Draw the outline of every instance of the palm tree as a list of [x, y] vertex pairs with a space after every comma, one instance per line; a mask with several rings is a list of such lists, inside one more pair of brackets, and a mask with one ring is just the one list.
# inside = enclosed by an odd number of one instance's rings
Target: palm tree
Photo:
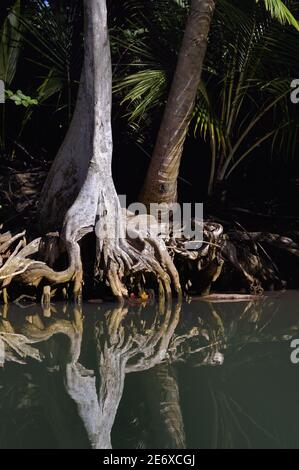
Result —
[[[239, 117], [239, 99], [244, 103], [246, 94], [254, 89], [252, 81], [255, 77], [256, 67], [252, 67], [249, 74], [248, 62], [252, 63], [255, 58], [256, 46], [260, 47], [259, 62], [261, 68], [265, 69], [265, 63], [262, 59], [276, 48], [276, 55], [288, 57], [288, 46], [284, 40], [285, 51], [275, 39], [276, 31], [288, 38], [292, 34], [286, 26], [274, 29], [273, 22], [265, 14], [266, 9], [273, 18], [283, 24], [291, 25], [298, 30], [298, 23], [286, 5], [280, 0], [267, 0], [255, 3], [247, 2], [243, 5], [234, 1], [218, 0], [211, 39], [213, 41], [213, 32], [218, 32], [215, 42], [211, 43], [211, 53], [217, 56], [204, 66], [206, 44], [215, 2], [197, 1], [191, 2], [191, 7], [177, 65], [159, 133], [141, 196], [143, 202], [175, 202], [177, 194], [177, 181], [184, 143], [193, 116], [196, 120], [196, 130], [200, 130], [202, 136], [210, 138], [212, 159], [209, 193], [213, 188], [218, 149], [226, 142], [225, 134], [239, 124], [234, 121], [236, 110]], [[167, 72], [162, 68], [149, 69], [152, 63], [160, 63], [151, 57], [147, 46], [140, 56], [146, 61], [139, 60], [141, 71], [128, 74], [115, 87], [116, 91], [130, 89], [122, 101], [130, 105], [129, 114], [131, 122], [138, 125], [141, 119], [147, 116], [147, 111], [162, 101], [166, 88]], [[225, 167], [220, 173], [220, 179], [231, 173], [235, 167], [228, 168], [241, 144], [255, 125], [268, 113], [275, 110], [277, 104], [285, 106], [286, 89], [287, 81], [270, 79], [268, 74], [267, 79], [255, 81], [255, 90], [269, 92], [262, 110], [251, 116], [247, 128], [236, 142], [237, 147], [232, 146], [229, 158], [223, 158]], [[215, 71], [220, 84], [226, 84], [230, 102], [223, 102], [223, 113], [232, 114], [226, 123], [220, 118], [217, 124], [206, 88], [201, 80], [203, 68], [208, 80], [212, 77], [215, 88]], [[239, 163], [253, 150], [272, 136], [278, 137], [289, 121], [288, 115], [285, 120], [263, 135], [251, 147], [251, 151], [247, 147], [238, 159]], [[226, 63], [226, 70], [228, 77], [224, 77], [223, 70], [217, 73], [219, 57], [221, 63]], [[127, 50], [138, 53], [138, 46], [129, 44]], [[239, 75], [239, 85], [233, 82], [232, 75]], [[223, 99], [223, 85], [218, 95]], [[252, 14], [257, 17], [252, 26]], [[180, 2], [182, 7], [186, 9], [186, 2]], [[294, 35], [292, 42], [293, 47], [297, 39]], [[295, 2], [289, 2], [291, 7], [295, 7]], [[162, 14], [158, 21], [164, 23]], [[219, 29], [222, 43], [217, 43], [219, 39]], [[202, 24], [197, 18], [203, 16]], [[153, 27], [153, 36], [155, 33], [156, 23]], [[244, 89], [244, 78], [247, 84]], [[246, 51], [246, 43], [250, 47]], [[240, 63], [236, 67], [236, 59]], [[239, 96], [234, 98], [234, 92]], [[234, 58], [229, 59], [232, 53]]]
[[250, 15], [240, 9], [236, 10], [231, 9], [229, 13], [224, 10], [220, 11], [222, 19], [215, 27], [220, 31], [225, 20], [226, 32], [222, 36], [219, 54], [222, 58], [217, 66], [211, 55], [207, 57], [207, 66], [209, 70], [205, 77], [205, 86], [200, 89], [194, 115], [194, 130], [204, 139], [209, 141], [211, 152], [211, 169], [207, 194], [212, 195], [215, 189], [222, 186], [223, 181], [228, 179], [245, 159], [254, 153], [261, 145], [272, 141], [272, 149], [287, 156], [293, 154], [296, 147], [298, 125], [289, 99], [290, 85], [296, 65], [293, 55], [298, 43], [297, 33], [291, 29], [282, 27], [267, 17], [264, 12], [253, 8]]
[[[32, 256], [39, 251], [39, 240], [34, 241], [24, 248], [21, 240], [12, 256], [8, 255], [6, 262], [1, 268], [0, 279], [3, 289], [16, 277], [21, 283], [38, 286], [43, 279], [54, 284], [74, 281], [74, 297], [80, 300], [83, 270], [79, 241], [90, 231], [96, 234], [96, 255], [95, 272], [101, 280], [106, 280], [115, 296], [121, 299], [128, 295], [128, 284], [132, 277], [145, 279], [141, 274], [148, 273], [157, 281], [167, 297], [171, 296], [170, 281], [174, 284], [176, 291], [180, 293], [179, 275], [163, 241], [149, 232], [137, 233], [137, 237], [130, 237], [126, 232], [124, 222], [128, 216], [121, 209], [113, 181], [111, 168], [112, 150], [111, 111], [112, 99], [111, 95], [112, 75], [106, 6], [106, 0], [85, 0], [85, 40], [84, 65], [74, 114], [68, 131], [50, 171], [41, 196], [40, 215], [42, 232], [51, 231], [54, 239], [53, 231], [59, 231], [69, 257], [69, 267], [58, 273], [42, 262], [33, 260]], [[183, 146], [189, 126], [197, 92], [205, 93], [204, 87], [199, 84], [202, 67], [214, 2], [193, 0], [174, 81], [162, 125], [165, 132], [161, 131], [152, 163], [143, 194], [143, 200], [147, 202], [173, 202], [176, 197], [176, 183]], [[280, 16], [273, 2], [272, 13], [281, 20], [298, 25], [283, 3], [279, 2], [283, 7]], [[231, 100], [231, 129], [235, 128], [236, 100]], [[166, 0], [185, 12], [185, 1]], [[61, 244], [51, 242], [46, 247], [46, 260], [53, 244], [61, 249]], [[220, 49], [221, 58], [230, 52], [229, 48]], [[175, 103], [182, 104], [181, 113], [176, 110]], [[154, 188], [153, 196], [149, 195], [151, 181]], [[143, 29], [133, 32], [138, 36], [144, 33]], [[163, 30], [163, 22], [160, 14], [158, 21]], [[227, 0], [219, 0], [219, 4], [228, 5]], [[269, 103], [263, 114], [272, 108]], [[202, 37], [199, 23], [203, 28], [204, 34]], [[216, 13], [222, 13], [218, 6]], [[57, 53], [55, 49], [47, 54]], [[228, 113], [226, 103], [223, 108]], [[201, 105], [198, 115], [203, 111]], [[24, 233], [17, 236], [22, 239]], [[55, 261], [51, 255], [52, 265]], [[271, 8], [268, 1], [266, 7]], [[191, 59], [195, 59], [196, 67]]]
[[147, 204], [152, 203], [171, 203], [177, 200], [177, 181], [183, 148], [190, 121], [201, 76], [207, 45], [209, 31], [215, 4], [215, 0], [192, 0], [190, 10], [182, 44], [178, 58], [178, 62], [155, 147], [144, 185], [140, 197], [141, 201]]

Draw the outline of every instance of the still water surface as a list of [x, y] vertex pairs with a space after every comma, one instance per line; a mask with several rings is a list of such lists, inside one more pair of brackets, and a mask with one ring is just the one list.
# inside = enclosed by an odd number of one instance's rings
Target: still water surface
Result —
[[181, 306], [174, 304], [170, 307], [153, 305], [145, 307], [133, 305], [122, 308], [112, 304], [85, 304], [81, 308], [56, 304], [46, 311], [37, 306], [1, 308], [0, 321], [0, 448], [152, 448], [299, 448], [299, 366], [291, 363], [291, 340], [299, 337], [299, 292], [288, 292], [267, 297], [255, 302], [214, 302], [196, 301]]

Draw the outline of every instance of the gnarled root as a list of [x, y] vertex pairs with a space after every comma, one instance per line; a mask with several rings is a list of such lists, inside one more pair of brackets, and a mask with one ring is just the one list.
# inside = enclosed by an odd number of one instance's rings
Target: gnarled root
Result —
[[[58, 284], [63, 284], [68, 282], [74, 278], [76, 272], [75, 255], [78, 251], [75, 251], [72, 246], [70, 249], [70, 265], [66, 270], [58, 272], [51, 268], [44, 262], [37, 259], [41, 257], [42, 253], [42, 239], [40, 238], [34, 240], [26, 245], [25, 232], [13, 236], [8, 233], [0, 236], [0, 250], [1, 255], [0, 272], [0, 288], [2, 288], [4, 294], [6, 288], [13, 280], [24, 285], [37, 287], [45, 279], [49, 285]], [[48, 299], [50, 294], [49, 289], [47, 289]], [[5, 240], [2, 244], [1, 240]]]
[[128, 296], [128, 289], [126, 285], [126, 280], [140, 274], [146, 274], [150, 273], [154, 275], [158, 283], [160, 282], [163, 288], [163, 293], [166, 298], [170, 299], [172, 293], [171, 288], [171, 282], [179, 296], [181, 292], [179, 276], [171, 258], [163, 241], [156, 238], [149, 237], [144, 237], [140, 234], [139, 236], [133, 239], [127, 238], [121, 238], [117, 240], [106, 240], [102, 242], [98, 252], [99, 268], [104, 273], [113, 293], [116, 298], [121, 299]]
[[[37, 239], [26, 245], [25, 232], [13, 236], [9, 234], [1, 236], [0, 241], [1, 262], [0, 267], [0, 287], [5, 288], [13, 281], [29, 286], [39, 286], [43, 281], [44, 285], [42, 303], [49, 305], [51, 298], [51, 286], [73, 282], [74, 299], [80, 303], [82, 297], [83, 269], [79, 242], [88, 233], [95, 230], [97, 237], [96, 264], [96, 275], [101, 274], [101, 279], [109, 285], [114, 296], [119, 300], [128, 297], [128, 285], [130, 280], [146, 279], [145, 275], [150, 274], [162, 288], [160, 291], [166, 299], [171, 299], [171, 283], [179, 296], [181, 291], [180, 286], [179, 276], [163, 240], [152, 234], [149, 226], [145, 231], [125, 232], [127, 213], [121, 211], [118, 200], [115, 194], [109, 196], [101, 192], [96, 209], [90, 204], [86, 210], [88, 217], [82, 216], [83, 210], [77, 207], [80, 202], [80, 198], [74, 204], [66, 215], [63, 229], [60, 238], [58, 233], [51, 233], [41, 239]], [[63, 251], [68, 253], [69, 267], [62, 271], [56, 271], [54, 267], [57, 260]], [[110, 232], [107, 227], [113, 228], [114, 232]]]
[[[159, 288], [159, 295], [170, 300], [172, 292], [171, 284], [179, 297], [181, 296], [180, 278], [173, 260], [174, 256], [179, 254], [183, 261], [194, 260], [198, 268], [196, 273], [217, 260], [215, 270], [209, 274], [209, 285], [219, 274], [218, 264], [222, 266], [217, 256], [217, 245], [219, 230], [217, 225], [204, 225], [205, 242], [199, 251], [188, 252], [178, 239], [175, 244], [167, 246], [161, 236], [157, 236], [157, 220], [147, 215], [145, 224], [141, 216], [136, 216], [120, 209], [116, 200], [107, 202], [107, 197], [102, 194], [96, 210], [89, 207], [89, 214], [99, 213], [99, 226], [95, 222], [98, 216], [83, 218], [76, 201], [66, 216], [63, 230], [60, 238], [58, 233], [50, 233], [41, 239], [37, 239], [27, 245], [23, 233], [13, 237], [6, 237], [4, 241], [6, 247], [17, 245], [7, 257], [6, 261], [0, 269], [0, 279], [3, 288], [15, 280], [23, 285], [39, 286], [42, 281], [44, 285], [42, 300], [44, 304], [49, 305], [51, 298], [51, 286], [73, 282], [74, 299], [80, 303], [82, 294], [83, 270], [79, 241], [89, 232], [95, 230], [97, 237], [96, 264], [95, 274], [100, 276], [110, 287], [113, 294], [117, 299], [121, 300], [129, 296], [128, 287], [131, 282], [145, 283], [148, 278], [155, 280]], [[62, 271], [56, 271], [53, 267], [60, 255], [65, 250], [69, 256], [69, 267]], [[107, 227], [113, 227], [114, 233], [108, 232]]]
[[224, 242], [223, 227], [217, 223], [198, 221], [194, 220], [194, 224], [201, 225], [201, 229], [203, 238], [196, 241], [201, 241], [201, 245], [198, 249], [188, 250], [185, 245], [187, 241], [183, 237], [170, 240], [168, 244], [169, 252], [174, 254], [175, 262], [180, 272], [182, 287], [186, 296], [194, 294], [199, 295], [206, 295], [210, 293], [211, 286], [220, 276], [224, 262], [221, 255], [221, 250]]

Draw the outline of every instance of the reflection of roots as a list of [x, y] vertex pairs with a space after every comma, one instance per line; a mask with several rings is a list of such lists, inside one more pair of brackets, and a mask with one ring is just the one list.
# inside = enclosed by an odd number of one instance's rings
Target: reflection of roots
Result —
[[51, 337], [62, 334], [68, 337], [69, 341], [68, 353], [65, 359], [66, 363], [72, 364], [77, 362], [80, 354], [83, 327], [82, 322], [82, 313], [77, 308], [72, 312], [73, 322], [63, 319], [50, 319], [51, 315], [51, 309], [43, 309], [44, 318], [38, 315], [31, 315], [15, 323], [10, 321], [9, 310], [5, 312], [3, 318], [0, 317], [0, 338], [5, 342], [5, 360], [10, 361], [23, 363], [25, 359], [30, 357], [37, 360], [41, 361], [42, 357], [37, 349], [31, 346], [32, 345], [48, 341]]
[[25, 319], [23, 311], [18, 319], [9, 313], [10, 307], [5, 305], [3, 315], [0, 319], [0, 339], [4, 337], [5, 345], [6, 359], [23, 363], [26, 358], [42, 359], [40, 352], [31, 345], [46, 341], [56, 334], [63, 334], [69, 338], [67, 354], [57, 356], [59, 369], [63, 376], [65, 389], [77, 405], [78, 413], [86, 429], [92, 448], [111, 448], [111, 432], [123, 392], [124, 382], [127, 373], [149, 370], [148, 397], [153, 416], [162, 420], [168, 447], [184, 447], [184, 434], [183, 423], [179, 405], [179, 391], [175, 377], [171, 375], [170, 364], [188, 360], [189, 366], [218, 365], [222, 363], [222, 351], [233, 348], [239, 352], [241, 346], [251, 342], [286, 341], [286, 335], [294, 336], [298, 334], [298, 325], [287, 324], [287, 329], [279, 329], [274, 337], [267, 330], [267, 326], [271, 321], [275, 312], [272, 303], [266, 302], [234, 303], [228, 315], [225, 303], [209, 304], [203, 301], [199, 316], [192, 314], [191, 325], [186, 316], [180, 317], [181, 303], [174, 306], [157, 304], [155, 308], [136, 305], [130, 309], [122, 306], [100, 306], [100, 315], [93, 326], [97, 358], [98, 392], [93, 371], [88, 371], [79, 363], [83, 326], [83, 318], [80, 306], [73, 309], [70, 320], [62, 319], [63, 314], [69, 314], [70, 307], [65, 304], [57, 319], [50, 316], [56, 310], [52, 307], [43, 310], [43, 315], [33, 315], [38, 307], [30, 307]]
[[166, 359], [168, 346], [177, 326], [180, 316], [181, 304], [177, 303], [173, 308], [169, 305], [161, 309], [161, 304], [157, 309], [152, 311], [153, 316], [147, 312], [146, 319], [140, 310], [140, 318], [136, 310], [136, 315], [127, 317], [128, 309], [121, 307], [106, 311], [105, 316], [105, 321], [99, 321], [96, 326], [96, 338], [98, 354], [101, 363], [105, 363], [105, 359], [112, 354], [119, 357], [124, 365], [126, 373], [145, 370], [153, 367]]
[[60, 369], [63, 373], [65, 389], [77, 405], [78, 413], [82, 420], [93, 448], [111, 448], [111, 432], [122, 395], [126, 373], [144, 370], [151, 368], [165, 360], [167, 356], [167, 349], [180, 317], [180, 303], [173, 308], [167, 307], [162, 310], [151, 310], [152, 315], [146, 315], [145, 320], [141, 314], [141, 306], [136, 307], [136, 315], [128, 316], [128, 309], [121, 306], [108, 310], [104, 309], [104, 314], [95, 326], [95, 338], [96, 342], [99, 385], [98, 396], [95, 376], [80, 365], [79, 360], [82, 336], [82, 315], [78, 306], [75, 310], [72, 321], [51, 318], [51, 308], [43, 311], [47, 318], [37, 315], [31, 315], [20, 322], [10, 323], [8, 318], [5, 323], [13, 335], [21, 335], [29, 344], [45, 342], [55, 334], [65, 334], [69, 339], [69, 347], [67, 355], [63, 357]]

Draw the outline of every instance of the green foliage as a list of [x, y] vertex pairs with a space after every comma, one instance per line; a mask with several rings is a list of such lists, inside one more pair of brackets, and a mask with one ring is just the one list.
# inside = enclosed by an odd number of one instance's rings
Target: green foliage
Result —
[[293, 15], [290, 10], [284, 2], [280, 0], [256, 0], [256, 3], [263, 3], [268, 12], [269, 11], [273, 18], [277, 19], [281, 24], [288, 24], [292, 26], [299, 31], [299, 24], [298, 22]]
[[[272, 149], [285, 155], [294, 155], [299, 128], [299, 124], [292, 110], [292, 105], [289, 98], [290, 86], [296, 66], [294, 62], [298, 45], [298, 36], [290, 28], [284, 29], [275, 21], [268, 18], [260, 8], [239, 8], [236, 3], [234, 9], [227, 1], [220, 1], [211, 36], [211, 42], [218, 37], [218, 60], [215, 61], [215, 51], [211, 48], [207, 56], [206, 93], [204, 97], [199, 89], [199, 98], [194, 115], [195, 121], [195, 130], [205, 139], [209, 138], [211, 149], [211, 172], [208, 192], [212, 193], [215, 183], [227, 179], [244, 160], [263, 144], [272, 140]], [[288, 131], [293, 127], [293, 133]]]
[[[67, 0], [62, 1], [52, 0], [45, 2], [41, 0], [29, 0], [25, 2], [17, 0], [4, 21], [1, 31], [0, 58], [0, 79], [5, 80], [7, 103], [1, 107], [0, 126], [0, 145], [2, 152], [12, 153], [15, 140], [21, 138], [35, 111], [39, 112], [42, 106], [46, 106], [44, 117], [49, 113], [60, 112], [66, 128], [70, 120], [75, 102], [81, 69], [83, 44], [82, 18], [80, 2]], [[19, 109], [13, 121], [13, 126], [7, 122], [11, 116], [10, 108], [13, 102]], [[22, 73], [18, 67], [20, 60]]]
[[[209, 143], [211, 154], [211, 172], [208, 191], [212, 193], [215, 183], [229, 177], [240, 164], [260, 146], [272, 140], [272, 150], [292, 156], [296, 149], [299, 125], [289, 100], [290, 84], [294, 76], [294, 70], [298, 70], [297, 55], [299, 40], [297, 32], [298, 24], [291, 12], [298, 13], [296, 1], [285, 3], [277, 0], [253, 1], [219, 0], [216, 5], [202, 82], [199, 88], [192, 122], [194, 134]], [[127, 2], [129, 34], [123, 34], [120, 46], [123, 68], [118, 67], [113, 90], [120, 96], [125, 115], [131, 128], [140, 136], [155, 119], [155, 111], [159, 111], [165, 104], [174, 71], [188, 10], [186, 2], [178, 2], [169, 0], [162, 5], [158, 0], [153, 7], [152, 2]]]
[[5, 85], [9, 86], [12, 82], [16, 73], [18, 61], [20, 53], [22, 40], [20, 30], [19, 16], [20, 14], [20, 0], [17, 0], [14, 5], [11, 11], [8, 15], [0, 31], [0, 79], [4, 81]]
[[[298, 122], [288, 96], [291, 81], [298, 67], [298, 2], [291, 0], [218, 0], [212, 26], [202, 82], [199, 89], [191, 128], [197, 139], [205, 140], [209, 144], [211, 159], [211, 172], [209, 188], [211, 192], [217, 178], [226, 179], [261, 145], [272, 143], [273, 151], [287, 155], [295, 154], [298, 134]], [[82, 63], [83, 41], [82, 1], [76, 0], [29, 0], [25, 2], [16, 0], [1, 29], [0, 58], [0, 78], [6, 82], [7, 105], [1, 107], [4, 114], [0, 118], [0, 136], [2, 149], [23, 132], [35, 113], [45, 118], [49, 114], [56, 113], [63, 128], [67, 128], [74, 107]], [[115, 102], [120, 108], [136, 141], [147, 142], [151, 153], [155, 133], [166, 102], [184, 32], [190, 0], [125, 0], [119, 4], [109, 3], [110, 34], [112, 52]], [[17, 131], [11, 136], [11, 125], [6, 125], [4, 115], [9, 115], [14, 103], [18, 107], [14, 124]], [[25, 75], [19, 74], [18, 64], [21, 60]], [[32, 82], [27, 80], [31, 73], [33, 78]]]
[[82, 62], [83, 36], [77, 32], [82, 33], [81, 28], [82, 17], [79, 2], [75, 1], [62, 3], [53, 1], [47, 2], [40, 0], [35, 0], [31, 6], [24, 15], [20, 16], [19, 20], [22, 25], [24, 33], [22, 37], [36, 58], [31, 59], [35, 66], [39, 68], [41, 72], [42, 81], [38, 89], [38, 100], [41, 103], [56, 95], [58, 100], [57, 110], [67, 109], [68, 117], [70, 121], [72, 111], [76, 97], [73, 92], [77, 87]]
[[136, 0], [138, 1], [127, 0], [124, 5], [124, 23], [113, 29], [111, 36], [115, 62], [113, 91], [119, 100], [130, 128], [133, 132], [134, 138], [143, 141], [148, 128], [165, 105], [169, 88], [176, 66], [177, 56], [183, 36], [186, 17], [188, 9], [188, 1], [166, 0], [148, 1]]
[[114, 92], [121, 92], [124, 88], [129, 90], [121, 104], [130, 103], [134, 104], [131, 112], [128, 115], [130, 121], [133, 122], [139, 120], [155, 106], [159, 105], [161, 95], [165, 90], [167, 82], [165, 74], [163, 70], [151, 70], [147, 71], [141, 71], [124, 78], [121, 83], [116, 84], [114, 88]]
[[6, 94], [8, 98], [9, 99], [13, 101], [17, 106], [23, 106], [26, 108], [33, 105], [38, 105], [38, 100], [30, 97], [31, 96], [24, 95], [21, 90], [19, 90], [15, 93], [10, 90], [6, 90]]
[[[20, 31], [20, 26], [18, 16], [20, 13], [20, 0], [17, 0], [4, 22], [0, 32], [0, 79], [3, 80], [6, 87], [10, 86], [15, 76], [20, 54], [22, 41]], [[1, 110], [0, 119], [0, 150], [4, 151], [6, 145], [5, 110], [5, 105], [3, 105]]]

